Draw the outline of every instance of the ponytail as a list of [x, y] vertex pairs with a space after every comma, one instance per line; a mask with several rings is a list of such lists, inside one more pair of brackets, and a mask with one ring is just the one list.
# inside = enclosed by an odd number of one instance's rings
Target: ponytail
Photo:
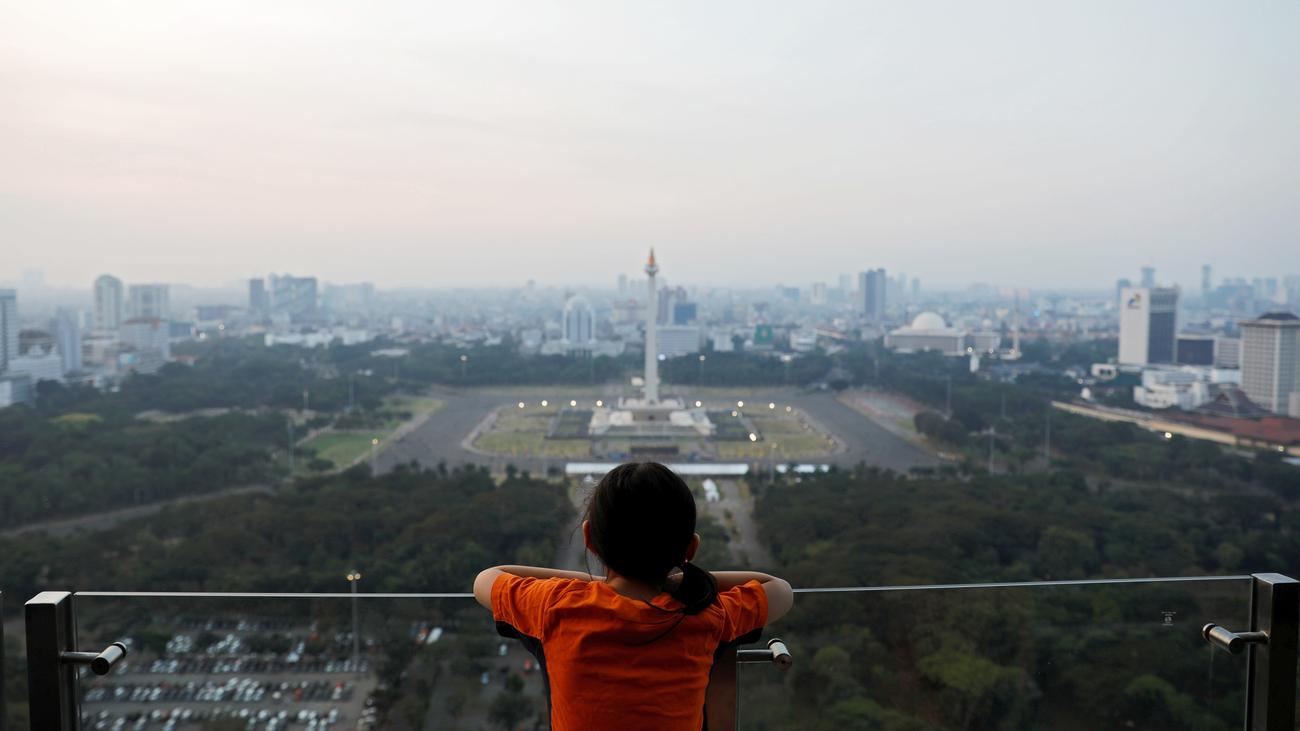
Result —
[[684, 605], [680, 612], [685, 615], [694, 615], [704, 611], [716, 601], [718, 595], [715, 580], [711, 573], [688, 561], [683, 563], [670, 576], [665, 588], [673, 599]]

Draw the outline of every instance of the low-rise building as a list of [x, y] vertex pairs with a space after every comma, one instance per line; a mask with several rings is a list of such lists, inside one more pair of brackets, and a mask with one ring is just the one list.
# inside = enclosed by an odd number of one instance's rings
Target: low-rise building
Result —
[[30, 401], [33, 395], [31, 378], [27, 374], [9, 373], [0, 373], [0, 408], [6, 407]]
[[910, 324], [891, 331], [884, 337], [885, 346], [902, 353], [933, 351], [950, 356], [963, 356], [972, 353], [994, 353], [1000, 348], [1001, 338], [997, 332], [974, 332], [948, 326], [943, 317], [933, 312], [923, 312], [915, 317]]
[[64, 373], [63, 360], [60, 354], [50, 349], [35, 346], [22, 355], [9, 361], [8, 373], [28, 376], [32, 385], [44, 380], [62, 382]]
[[1241, 372], [1237, 370], [1218, 369], [1206, 367], [1185, 366], [1178, 368], [1150, 368], [1142, 370], [1141, 383], [1134, 387], [1134, 401], [1140, 405], [1154, 409], [1178, 408], [1184, 410], [1191, 410], [1209, 402], [1220, 392], [1222, 386], [1235, 386], [1241, 383]]

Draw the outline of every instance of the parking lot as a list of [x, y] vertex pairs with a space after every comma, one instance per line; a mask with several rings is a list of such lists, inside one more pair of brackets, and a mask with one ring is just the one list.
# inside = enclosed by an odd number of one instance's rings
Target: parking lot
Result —
[[373, 728], [377, 716], [372, 695], [377, 682], [371, 670], [376, 650], [363, 636], [361, 658], [351, 658], [352, 639], [350, 633], [321, 634], [312, 627], [287, 627], [282, 624], [245, 621], [230, 622], [181, 620], [162, 648], [133, 646], [129, 655], [104, 677], [86, 675], [81, 679], [83, 728], [110, 731], [156, 729], [176, 731], [206, 727], [271, 731], [318, 731]]

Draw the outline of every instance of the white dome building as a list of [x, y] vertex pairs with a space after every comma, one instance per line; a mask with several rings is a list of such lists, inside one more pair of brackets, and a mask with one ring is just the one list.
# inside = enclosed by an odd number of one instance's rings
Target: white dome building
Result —
[[1000, 336], [993, 332], [970, 333], [966, 330], [950, 327], [940, 314], [928, 311], [917, 315], [909, 325], [891, 331], [885, 337], [885, 346], [902, 353], [936, 351], [949, 356], [962, 356], [972, 352], [979, 353], [995, 352], [1000, 345]]

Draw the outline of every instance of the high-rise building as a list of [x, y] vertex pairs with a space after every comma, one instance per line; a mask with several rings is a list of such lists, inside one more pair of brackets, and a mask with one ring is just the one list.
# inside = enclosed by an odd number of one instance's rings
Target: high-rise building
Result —
[[10, 362], [19, 356], [19, 327], [17, 309], [17, 295], [14, 289], [0, 289], [0, 374], [9, 369]]
[[133, 319], [143, 318], [164, 319], [169, 318], [169, 287], [165, 284], [133, 284], [128, 287], [128, 305], [127, 309], [129, 317]]
[[1201, 273], [1201, 294], [1203, 298], [1208, 298], [1212, 290], [1212, 270], [1210, 265], [1207, 264], [1202, 266]]
[[882, 322], [885, 316], [886, 294], [888, 283], [885, 269], [880, 268], [859, 273], [859, 292], [862, 299], [862, 311], [868, 321]]
[[674, 303], [672, 325], [690, 325], [695, 324], [698, 318], [698, 306], [696, 302], [683, 301]]
[[1155, 267], [1146, 266], [1141, 268], [1141, 286], [1144, 288], [1153, 288], [1156, 286], [1155, 281]]
[[595, 340], [595, 324], [594, 311], [587, 299], [581, 296], [573, 296], [566, 302], [563, 318], [563, 339], [569, 344], [582, 344], [589, 343]]
[[269, 299], [267, 290], [265, 280], [261, 278], [254, 278], [249, 280], [249, 285], [248, 306], [250, 311], [256, 315], [260, 316], [264, 316], [268, 314], [270, 309], [269, 304]]
[[297, 277], [289, 275], [270, 275], [269, 280], [270, 307], [273, 314], [288, 316], [291, 322], [314, 322], [318, 316], [317, 278], [313, 277]]
[[155, 354], [163, 361], [170, 359], [170, 329], [166, 321], [156, 318], [132, 318], [123, 323], [121, 330], [121, 342], [132, 347], [137, 351]]
[[82, 370], [83, 365], [82, 354], [82, 342], [80, 322], [80, 313], [67, 308], [60, 308], [56, 311], [55, 324], [55, 338], [57, 350], [62, 360], [62, 369], [65, 374], [71, 372]]
[[120, 327], [123, 317], [123, 284], [121, 280], [110, 275], [105, 274], [97, 278], [94, 283], [95, 325], [98, 330], [108, 332], [116, 331]]
[[849, 295], [852, 291], [852, 278], [850, 274], [839, 274], [839, 290], [845, 295]]
[[827, 288], [825, 282], [814, 282], [811, 289], [810, 304], [817, 306], [825, 305], [827, 301]]
[[1177, 305], [1179, 291], [1175, 288], [1159, 288], [1129, 287], [1121, 290], [1119, 363], [1130, 365], [1143, 365], [1175, 362], [1177, 335]]
[[1288, 413], [1292, 393], [1300, 392], [1300, 318], [1288, 312], [1272, 312], [1240, 323], [1242, 335], [1241, 361], [1242, 373], [1242, 388], [1250, 399], [1262, 407], [1279, 414]]

